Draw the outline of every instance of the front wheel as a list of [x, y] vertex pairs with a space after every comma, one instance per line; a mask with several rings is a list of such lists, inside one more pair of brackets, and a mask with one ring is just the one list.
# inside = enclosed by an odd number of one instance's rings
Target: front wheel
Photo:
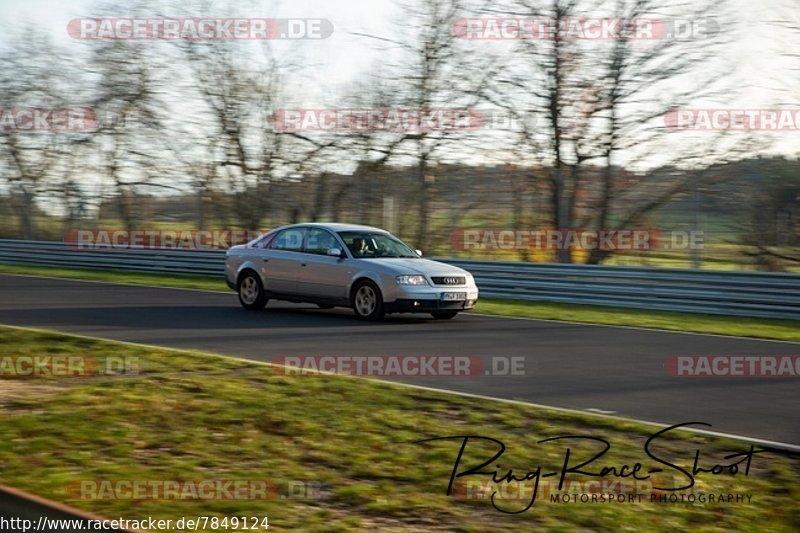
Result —
[[357, 317], [363, 320], [369, 320], [371, 321], [378, 320], [384, 316], [384, 309], [382, 296], [377, 286], [372, 281], [363, 281], [354, 289], [352, 300], [352, 306]]
[[241, 305], [248, 310], [259, 310], [264, 308], [268, 301], [260, 279], [254, 272], [247, 272], [240, 278], [238, 286], [238, 294]]
[[431, 313], [434, 319], [440, 320], [451, 319], [455, 317], [458, 313], [458, 311], [437, 311]]

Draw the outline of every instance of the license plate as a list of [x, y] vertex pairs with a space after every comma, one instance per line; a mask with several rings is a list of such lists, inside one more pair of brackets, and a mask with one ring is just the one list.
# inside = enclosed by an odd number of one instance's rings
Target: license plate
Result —
[[441, 294], [441, 301], [461, 301], [466, 300], [466, 292], [445, 292]]

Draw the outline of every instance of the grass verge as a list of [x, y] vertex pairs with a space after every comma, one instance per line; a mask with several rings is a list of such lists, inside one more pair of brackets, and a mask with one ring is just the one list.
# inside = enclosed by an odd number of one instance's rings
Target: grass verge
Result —
[[194, 289], [229, 291], [222, 277], [193, 276], [187, 275], [173, 275], [85, 269], [0, 264], [0, 273], [33, 275], [116, 283], [123, 283], [170, 287]]
[[[641, 310], [584, 305], [492, 299], [482, 298], [473, 312], [500, 316], [569, 321], [597, 324], [644, 327], [649, 328], [700, 333], [749, 337], [800, 342], [799, 321], [716, 316], [710, 315]], [[211, 277], [171, 275], [29, 266], [0, 265], [0, 273], [38, 275], [119, 283], [127, 283], [170, 287], [225, 291], [229, 290], [222, 279]]]
[[[538, 501], [528, 511], [515, 515], [500, 513], [491, 506], [488, 493], [479, 489], [486, 476], [465, 477], [456, 498], [444, 495], [460, 443], [452, 440], [417, 444], [420, 439], [456, 435], [479, 435], [503, 440], [508, 450], [497, 462], [521, 475], [541, 464], [543, 472], [559, 472], [569, 446], [573, 464], [596, 454], [602, 447], [588, 440], [536, 444], [540, 440], [567, 434], [607, 438], [612, 450], [585, 470], [597, 471], [603, 466], [643, 463], [646, 468], [660, 467], [644, 453], [644, 442], [655, 430], [643, 424], [411, 389], [354, 378], [285, 375], [274, 367], [205, 354], [136, 346], [46, 332], [0, 327], [0, 362], [10, 355], [79, 354], [101, 362], [108, 356], [137, 359], [139, 373], [25, 380], [3, 379], [0, 388], [0, 482], [109, 517], [175, 519], [194, 516], [268, 516], [272, 529], [322, 531], [376, 530], [397, 531], [482, 531], [518, 527], [565, 531], [688, 529], [703, 531], [798, 531], [800, 523], [795, 504], [800, 496], [800, 457], [774, 451], [755, 456], [748, 475], [698, 474], [693, 495], [748, 494], [749, 503], [665, 503], [651, 500], [647, 483], [638, 485], [645, 492], [642, 503], [551, 503], [547, 495], [551, 478], [542, 479]], [[283, 491], [293, 486], [285, 498], [206, 501], [108, 498], [83, 499], [70, 488], [85, 480], [113, 482], [124, 480], [268, 480]], [[748, 451], [749, 446], [733, 440], [676, 432], [652, 445], [659, 457], [690, 471], [697, 450], [701, 451], [700, 465], [731, 464], [728, 454]], [[509, 510], [524, 509], [531, 495], [500, 484], [497, 504]], [[462, 459], [462, 465], [475, 465], [493, 455], [494, 447], [472, 441]], [[586, 494], [598, 490], [584, 484], [599, 478], [568, 475], [568, 490]], [[688, 479], [670, 467], [650, 481], [672, 487]]]

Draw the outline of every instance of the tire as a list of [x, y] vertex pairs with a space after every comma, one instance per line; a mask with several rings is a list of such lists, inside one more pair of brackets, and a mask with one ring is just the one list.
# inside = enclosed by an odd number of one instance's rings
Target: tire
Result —
[[317, 306], [319, 309], [328, 310], [334, 308], [334, 306], [333, 305], [321, 304], [317, 304]]
[[238, 287], [237, 291], [241, 305], [246, 309], [251, 311], [263, 309], [266, 305], [268, 301], [261, 281], [258, 275], [252, 271], [248, 271], [241, 276], [238, 283]]
[[434, 319], [441, 320], [445, 320], [454, 318], [460, 311], [437, 311], [431, 313]]
[[371, 281], [365, 280], [357, 284], [352, 293], [351, 304], [356, 315], [359, 319], [371, 321], [380, 320], [385, 314], [382, 296], [378, 287]]

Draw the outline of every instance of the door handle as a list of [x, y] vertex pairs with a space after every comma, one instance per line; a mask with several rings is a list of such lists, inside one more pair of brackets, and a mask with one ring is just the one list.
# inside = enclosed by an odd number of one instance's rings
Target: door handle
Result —
[[262, 261], [265, 262], [269, 262], [269, 259], [265, 258], [263, 258]]
[[301, 267], [305, 267], [308, 265], [305, 263], [301, 263]]

